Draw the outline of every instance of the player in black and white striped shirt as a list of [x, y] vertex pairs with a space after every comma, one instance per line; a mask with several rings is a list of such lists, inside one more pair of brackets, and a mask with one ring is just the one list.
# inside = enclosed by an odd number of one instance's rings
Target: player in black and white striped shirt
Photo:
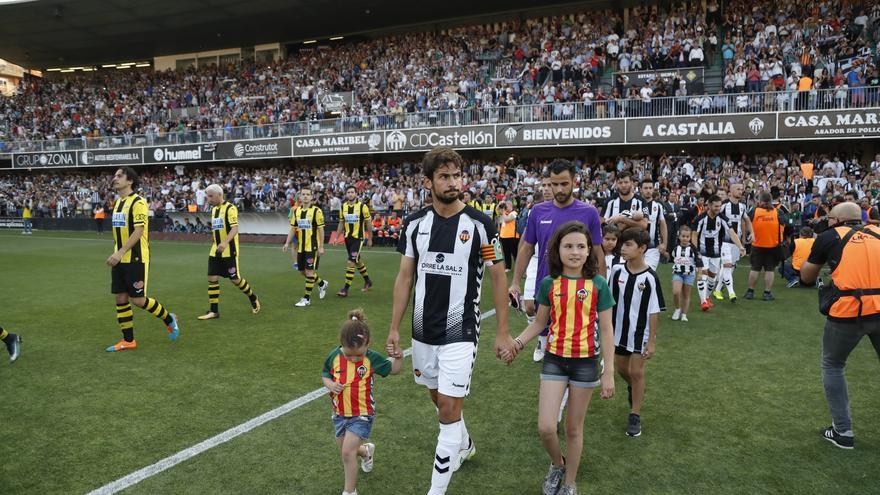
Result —
[[[728, 200], [722, 203], [721, 215], [743, 244], [753, 231], [748, 214], [746, 204], [742, 201], [744, 188], [743, 183], [733, 183], [730, 188]], [[727, 288], [729, 300], [734, 303], [737, 298], [734, 290], [733, 275], [734, 269], [743, 252], [734, 244], [730, 235], [725, 233], [721, 251], [722, 267], [716, 278], [716, 287], [713, 293], [716, 299], [723, 300], [723, 289]]]
[[462, 184], [462, 158], [450, 148], [437, 148], [425, 155], [422, 165], [425, 185], [431, 188], [433, 204], [408, 217], [399, 240], [398, 251], [402, 254], [399, 272], [394, 287], [392, 318], [386, 348], [389, 356], [403, 358], [399, 343], [399, 329], [413, 286], [413, 365], [416, 382], [426, 386], [439, 412], [440, 432], [434, 457], [430, 495], [441, 495], [445, 493], [453, 472], [475, 452], [462, 417], [463, 401], [468, 392], [477, 350], [479, 335], [481, 285], [484, 268], [488, 267], [491, 278], [498, 328], [496, 355], [503, 351], [515, 355], [516, 350], [508, 333], [506, 279], [500, 243], [494, 224], [485, 214], [465, 205], [459, 198]]
[[675, 309], [671, 319], [688, 322], [687, 313], [690, 301], [690, 293], [696, 277], [696, 271], [703, 267], [701, 258], [691, 242], [692, 232], [689, 226], [683, 225], [679, 228], [678, 237], [678, 245], [674, 248], [672, 253], [673, 273], [672, 277], [673, 295]]
[[645, 262], [655, 271], [659, 265], [660, 258], [667, 255], [668, 237], [667, 225], [665, 218], [665, 208], [657, 201], [653, 201], [654, 189], [654, 184], [651, 179], [646, 178], [641, 181], [640, 188], [641, 200], [641, 210], [648, 223], [648, 230], [650, 238], [649, 247], [645, 254]]
[[744, 247], [736, 234], [721, 215], [721, 198], [714, 194], [708, 200], [705, 212], [698, 216], [696, 222], [696, 234], [694, 238], [695, 244], [702, 258], [703, 267], [700, 271], [698, 286], [702, 311], [707, 311], [713, 306], [708, 295], [714, 290], [715, 282], [715, 277], [719, 272], [721, 265], [721, 249], [725, 233], [731, 238], [740, 250], [744, 252]]
[[619, 239], [620, 254], [627, 262], [609, 268], [609, 283], [615, 303], [612, 318], [615, 334], [615, 368], [628, 384], [631, 406], [626, 434], [632, 437], [641, 435], [640, 409], [643, 401], [645, 389], [645, 362], [653, 356], [659, 320], [658, 314], [666, 309], [659, 279], [653, 269], [648, 266], [644, 259], [644, 255], [650, 240], [649, 234], [643, 229], [628, 229], [622, 233]]
[[634, 186], [631, 174], [627, 171], [623, 171], [618, 174], [616, 182], [616, 188], [617, 196], [607, 202], [604, 218], [606, 223], [616, 225], [621, 232], [629, 228], [641, 228], [646, 229], [648, 226], [648, 222], [641, 214], [641, 201], [635, 195], [634, 190]]

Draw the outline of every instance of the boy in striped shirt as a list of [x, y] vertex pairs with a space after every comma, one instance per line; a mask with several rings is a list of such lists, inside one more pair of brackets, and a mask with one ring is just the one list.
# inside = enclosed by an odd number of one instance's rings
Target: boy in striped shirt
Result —
[[363, 443], [370, 438], [375, 410], [373, 391], [374, 375], [385, 376], [400, 373], [403, 360], [393, 358], [389, 359], [368, 348], [370, 334], [362, 310], [354, 310], [349, 313], [349, 319], [342, 327], [340, 334], [341, 345], [332, 351], [326, 360], [322, 372], [323, 383], [329, 391], [333, 407], [333, 419], [336, 441], [341, 453], [344, 467], [345, 483], [342, 495], [356, 495], [357, 461], [361, 457], [361, 468], [366, 473], [372, 471], [375, 445], [371, 443]]
[[628, 392], [631, 409], [626, 435], [637, 438], [641, 434], [640, 410], [645, 394], [645, 364], [654, 354], [657, 329], [659, 324], [659, 313], [665, 310], [665, 303], [657, 274], [646, 263], [644, 256], [650, 242], [650, 236], [645, 229], [633, 228], [622, 232], [618, 243], [621, 256], [627, 262], [609, 268], [609, 284], [615, 304], [612, 316], [615, 333], [615, 368], [628, 384]]

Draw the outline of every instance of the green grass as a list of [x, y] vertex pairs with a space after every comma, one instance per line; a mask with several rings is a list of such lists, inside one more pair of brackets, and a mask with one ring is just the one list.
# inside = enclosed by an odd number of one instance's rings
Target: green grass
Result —
[[[302, 278], [292, 271], [289, 256], [270, 246], [244, 246], [240, 267], [265, 304], [261, 315], [251, 316], [246, 298], [227, 282], [222, 284], [222, 319], [205, 323], [194, 319], [206, 309], [206, 244], [154, 242], [149, 292], [182, 318], [182, 335], [177, 343], [168, 342], [163, 324], [142, 310], [134, 309], [138, 350], [110, 355], [102, 349], [119, 339], [105, 260], [111, 250], [111, 238], [84, 234], [38, 233], [32, 237], [0, 232], [0, 324], [24, 336], [24, 354], [13, 366], [0, 361], [0, 493], [84, 493], [177, 452], [319, 387], [322, 361], [337, 342], [337, 329], [349, 308], [364, 306], [373, 329], [375, 349], [381, 350], [387, 331], [393, 282], [400, 258], [389, 250], [369, 250], [364, 257], [377, 286], [366, 296], [356, 289], [346, 301], [331, 295], [303, 310], [291, 307], [302, 293]], [[880, 426], [874, 420], [880, 405], [877, 359], [867, 342], [857, 347], [847, 368], [858, 448], [847, 453], [819, 439], [818, 429], [830, 423], [821, 385], [819, 358], [823, 320], [817, 311], [814, 291], [776, 288], [777, 302], [743, 301], [735, 306], [723, 303], [704, 316], [693, 303], [687, 325], [662, 319], [657, 354], [648, 367], [648, 393], [643, 411], [643, 437], [633, 440], [623, 436], [627, 415], [624, 384], [618, 379], [617, 396], [608, 402], [595, 398], [586, 420], [585, 447], [579, 485], [582, 493], [880, 493], [875, 475], [880, 457]], [[329, 401], [323, 398], [132, 487], [130, 493], [261, 493], [338, 494], [342, 489], [342, 469], [332, 436]], [[484, 321], [482, 347], [465, 415], [479, 454], [453, 477], [450, 494], [537, 494], [548, 463], [536, 433], [538, 366], [525, 356], [507, 368], [492, 356], [495, 320]], [[424, 389], [412, 382], [409, 359], [401, 375], [377, 380], [376, 471], [360, 477], [359, 494], [414, 494], [427, 492], [437, 428], [434, 410]], [[323, 257], [320, 273], [331, 281], [333, 294], [343, 282], [344, 253], [336, 248]], [[670, 306], [669, 269], [662, 267], [661, 274]], [[526, 320], [515, 314], [510, 327], [519, 332]], [[746, 272], [741, 267], [736, 275], [740, 293]], [[489, 307], [491, 291], [485, 290], [483, 307]]]

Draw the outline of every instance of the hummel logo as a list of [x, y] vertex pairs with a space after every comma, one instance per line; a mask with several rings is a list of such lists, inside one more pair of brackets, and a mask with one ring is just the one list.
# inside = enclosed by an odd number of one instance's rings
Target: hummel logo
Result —
[[420, 231], [419, 230], [418, 235], [429, 235], [429, 232], [424, 232]]
[[552, 224], [552, 220], [543, 220], [539, 222], [541, 223], [539, 224]]
[[455, 387], [461, 388], [465, 388], [467, 386], [463, 385], [457, 384], [453, 382], [452, 385]]

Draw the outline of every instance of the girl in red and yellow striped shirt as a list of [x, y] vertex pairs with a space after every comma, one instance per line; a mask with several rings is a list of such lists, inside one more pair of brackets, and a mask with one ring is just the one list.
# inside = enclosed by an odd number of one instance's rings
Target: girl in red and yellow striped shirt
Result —
[[[536, 299], [539, 306], [535, 320], [515, 340], [515, 347], [519, 351], [549, 323], [549, 335], [545, 351], [540, 383], [538, 428], [542, 442], [551, 458], [552, 464], [544, 482], [544, 493], [554, 493], [562, 485], [575, 486], [583, 445], [583, 426], [593, 389], [601, 384], [601, 396], [604, 400], [614, 395], [614, 338], [611, 316], [614, 301], [605, 279], [597, 273], [597, 261], [591, 257], [591, 238], [584, 224], [574, 221], [562, 225], [553, 236], [547, 250], [550, 276], [541, 281]], [[557, 434], [557, 418], [566, 388], [569, 394], [566, 421], [566, 455], [563, 456]], [[599, 359], [600, 349], [605, 370], [600, 372]], [[515, 356], [501, 355], [509, 362]]]
[[345, 473], [345, 486], [343, 494], [356, 495], [357, 459], [361, 457], [361, 467], [365, 473], [373, 469], [374, 443], [364, 443], [370, 436], [375, 412], [373, 394], [374, 375], [386, 376], [400, 373], [403, 360], [392, 358], [387, 358], [368, 348], [370, 333], [362, 310], [349, 311], [349, 319], [342, 327], [340, 333], [341, 345], [332, 351], [326, 360], [322, 372], [323, 383], [329, 391], [333, 406], [333, 420], [337, 445], [340, 449]]

